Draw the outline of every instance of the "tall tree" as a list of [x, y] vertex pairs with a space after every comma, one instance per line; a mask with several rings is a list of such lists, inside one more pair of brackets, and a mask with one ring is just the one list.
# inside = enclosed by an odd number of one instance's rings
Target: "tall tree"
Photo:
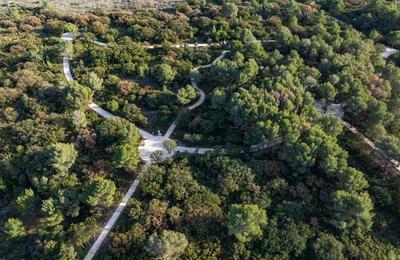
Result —
[[158, 259], [177, 259], [183, 252], [187, 246], [188, 242], [184, 234], [173, 231], [165, 230], [159, 235], [155, 234], [151, 235], [149, 239], [145, 248], [149, 255], [156, 257]]
[[56, 171], [61, 172], [68, 172], [69, 168], [73, 165], [78, 154], [73, 144], [60, 143], [56, 143], [49, 146], [50, 147], [46, 150], [49, 154], [49, 162], [53, 169], [54, 168]]
[[115, 166], [119, 168], [125, 168], [130, 169], [138, 164], [140, 160], [140, 156], [139, 152], [138, 147], [131, 143], [124, 142], [116, 147], [114, 154], [113, 153], [112, 161]]
[[175, 77], [177, 72], [168, 64], [164, 63], [162, 64], [157, 66], [155, 70], [156, 75], [156, 79], [158, 80], [160, 84], [165, 85], [169, 83], [174, 80]]
[[335, 88], [332, 83], [328, 82], [319, 86], [318, 91], [319, 95], [325, 100], [325, 103], [323, 107], [324, 111], [325, 112], [326, 112], [329, 105], [331, 103], [334, 101], [337, 94], [337, 92]]
[[22, 237], [26, 235], [26, 231], [24, 226], [22, 222], [18, 219], [14, 218], [9, 218], [6, 222], [4, 231], [8, 239], [17, 239]]
[[[44, 151], [37, 153], [27, 168], [27, 173], [30, 178], [43, 177], [49, 178], [64, 177], [74, 163], [78, 153], [75, 149], [74, 144], [56, 143], [47, 147]], [[51, 183], [57, 186], [62, 183], [58, 180], [57, 183]]]
[[332, 208], [333, 214], [333, 218], [331, 222], [335, 227], [342, 231], [346, 232], [357, 231], [357, 230], [366, 231], [370, 230], [372, 225], [373, 211], [373, 205], [368, 193], [364, 192], [359, 193], [355, 192], [349, 192], [342, 190], [337, 190], [333, 195], [333, 204]]
[[195, 90], [191, 85], [188, 85], [179, 89], [177, 94], [177, 98], [180, 104], [185, 105], [191, 102], [192, 100], [196, 98], [197, 94]]
[[33, 190], [31, 189], [25, 189], [25, 191], [16, 198], [16, 202], [17, 208], [21, 213], [24, 216], [34, 213], [34, 210], [37, 199], [36, 198]]
[[163, 142], [163, 146], [165, 150], [166, 149], [169, 154], [173, 153], [175, 151], [177, 144], [174, 140], [167, 140]]
[[138, 146], [141, 138], [140, 134], [136, 126], [127, 120], [119, 117], [111, 117], [106, 119], [99, 125], [98, 130], [100, 134], [100, 138], [103, 143], [107, 145], [115, 143], [128, 142], [132, 143]]
[[76, 253], [74, 248], [72, 245], [68, 245], [63, 242], [61, 242], [59, 248], [59, 253], [58, 251], [57, 259], [62, 260], [72, 260], [76, 259], [77, 254]]
[[87, 121], [86, 116], [84, 111], [78, 110], [74, 110], [76, 111], [73, 111], [70, 117], [71, 122], [71, 126], [72, 126], [74, 130], [78, 131], [79, 129], [84, 128], [87, 126]]
[[267, 219], [266, 212], [258, 207], [258, 205], [247, 205], [233, 204], [229, 210], [228, 221], [228, 226], [229, 234], [235, 236], [239, 241], [244, 242], [249, 242], [252, 238], [262, 236], [262, 229], [267, 223]]
[[99, 77], [96, 73], [92, 72], [90, 73], [89, 74], [88, 85], [92, 90], [97, 91], [101, 91], [103, 88], [103, 79]]
[[65, 88], [66, 99], [65, 99], [67, 107], [68, 108], [81, 109], [87, 106], [91, 103], [92, 103], [93, 92], [90, 88], [83, 86], [78, 83], [74, 81], [68, 83], [68, 84]]
[[57, 207], [55, 204], [54, 200], [51, 198], [42, 201], [41, 211], [44, 216], [45, 225], [49, 227], [53, 227], [61, 223], [64, 219], [64, 218], [61, 212]]
[[113, 201], [116, 190], [116, 186], [112, 180], [107, 180], [101, 177], [97, 177], [88, 181], [85, 185], [82, 196], [82, 201], [89, 205], [94, 206], [107, 206], [111, 205], [112, 201]]
[[377, 145], [384, 153], [385, 160], [384, 169], [385, 174], [391, 159], [395, 159], [399, 160], [400, 156], [400, 142], [398, 138], [394, 136], [389, 135], [384, 137], [377, 142]]
[[229, 18], [234, 17], [236, 17], [238, 12], [238, 8], [235, 3], [229, 2], [225, 2], [222, 6], [221, 12], [222, 10], [223, 15]]
[[325, 233], [321, 233], [313, 244], [313, 246], [312, 246], [315, 259], [334, 260], [344, 260], [345, 258], [343, 254], [344, 248], [343, 244], [339, 241], [332, 235]]

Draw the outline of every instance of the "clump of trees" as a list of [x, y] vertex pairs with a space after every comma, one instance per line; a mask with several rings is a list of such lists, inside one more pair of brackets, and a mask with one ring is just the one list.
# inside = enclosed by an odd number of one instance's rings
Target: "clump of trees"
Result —
[[[91, 19], [101, 19], [93, 15], [79, 16], [75, 19], [60, 16], [55, 12], [23, 9], [14, 9], [12, 17], [1, 16], [0, 21], [1, 32], [0, 39], [0, 90], [1, 94], [0, 137], [1, 148], [0, 155], [0, 204], [4, 214], [0, 215], [0, 225], [4, 235], [0, 236], [0, 254], [8, 258], [74, 259], [86, 252], [84, 248], [99, 232], [98, 222], [104, 222], [103, 215], [119, 196], [120, 192], [125, 190], [126, 180], [131, 178], [127, 172], [134, 173], [139, 160], [138, 148], [140, 136], [135, 126], [129, 122], [114, 120], [127, 129], [108, 134], [116, 143], [106, 143], [103, 138], [107, 133], [101, 129], [105, 123], [87, 107], [104, 89], [104, 81], [99, 73], [88, 73], [88, 79], [66, 83], [60, 65], [65, 44], [60, 40], [61, 32], [75, 32]], [[129, 150], [119, 153], [118, 144], [129, 146]]]
[[341, 0], [326, 0], [322, 2], [322, 6], [332, 13], [334, 15], [336, 15], [345, 21], [351, 23], [358, 29], [364, 32], [373, 39], [379, 41], [383, 41], [395, 47], [400, 47], [400, 28], [399, 24], [400, 20], [400, 13], [398, 9], [398, 5], [396, 1], [388, 1], [384, 0], [380, 1], [372, 1], [367, 3], [361, 2], [348, 2]]

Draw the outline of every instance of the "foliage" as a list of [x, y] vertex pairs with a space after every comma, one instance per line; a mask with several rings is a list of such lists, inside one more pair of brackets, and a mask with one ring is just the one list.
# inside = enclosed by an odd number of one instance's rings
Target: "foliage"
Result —
[[[126, 214], [117, 225], [98, 258], [113, 259], [179, 258], [186, 259], [355, 259], [394, 258], [399, 255], [398, 184], [389, 159], [397, 158], [400, 134], [400, 83], [399, 55], [393, 55], [385, 61], [381, 54], [385, 45], [399, 46], [399, 12], [392, 1], [357, 2], [324, 0], [317, 5], [306, 1], [202, 1], [192, 0], [173, 11], [136, 9], [132, 12], [95, 12], [59, 15], [56, 11], [12, 7], [0, 20], [0, 203], [3, 210], [0, 219], [5, 235], [0, 237], [0, 256], [16, 259], [72, 259], [83, 256], [112, 209], [111, 205], [129, 181], [126, 171], [137, 174], [139, 159], [138, 147], [143, 140], [135, 124], [149, 131], [164, 130], [177, 116], [176, 143], [170, 142], [164, 147], [173, 158], [164, 160], [160, 150], [151, 157], [156, 163], [141, 172], [139, 190], [127, 206]], [[334, 115], [322, 114], [315, 108], [315, 102], [321, 102], [328, 114], [332, 107], [343, 109], [343, 119], [368, 137], [385, 153], [373, 151], [358, 142], [359, 138], [344, 130], [342, 120]], [[217, 149], [203, 154], [174, 153], [177, 143]], [[72, 72], [77, 81], [65, 82], [60, 63], [64, 50], [71, 59]], [[207, 96], [204, 103], [193, 111], [183, 108], [197, 99], [197, 90], [190, 85], [192, 77]], [[93, 100], [118, 116], [103, 119], [87, 107]], [[64, 43], [59, 36], [66, 32], [84, 32], [75, 35], [74, 44]], [[196, 43], [213, 43], [207, 48], [170, 45]], [[107, 43], [104, 47], [92, 43], [97, 39]], [[215, 62], [222, 50], [228, 51]]]
[[114, 165], [118, 168], [125, 168], [129, 169], [135, 166], [139, 163], [140, 158], [138, 149], [136, 148], [138, 147], [131, 143], [122, 143], [116, 147], [116, 149], [113, 155], [112, 161]]
[[362, 231], [367, 231], [371, 228], [372, 224], [373, 213], [371, 212], [373, 208], [372, 202], [367, 193], [362, 193], [348, 192], [341, 190], [337, 190], [333, 195], [333, 204], [334, 218], [332, 221], [333, 225], [340, 230], [347, 231], [351, 229], [358, 229]]
[[344, 247], [342, 243], [338, 241], [335, 237], [329, 234], [322, 233], [316, 240], [313, 244], [313, 249], [314, 255], [316, 259], [337, 260], [345, 259], [343, 252]]
[[129, 142], [138, 145], [140, 137], [139, 131], [137, 129], [134, 124], [130, 123], [128, 120], [118, 117], [112, 117], [108, 118], [101, 123], [98, 128], [101, 140], [106, 144], [110, 144], [114, 143]]
[[90, 88], [80, 85], [74, 81], [70, 83], [65, 87], [66, 101], [66, 107], [69, 108], [81, 109], [92, 103], [92, 100], [93, 92]]
[[35, 208], [36, 200], [36, 198], [33, 190], [31, 189], [26, 189], [25, 191], [16, 198], [16, 204], [18, 209], [21, 213], [21, 214], [25, 216], [33, 213]]
[[183, 105], [185, 105], [189, 103], [194, 99], [195, 99], [197, 95], [195, 89], [190, 85], [186, 85], [188, 86], [183, 87], [178, 90], [177, 97], [178, 101]]
[[155, 257], [158, 259], [177, 259], [182, 252], [184, 251], [188, 244], [188, 242], [183, 234], [173, 231], [168, 230], [164, 230], [160, 235], [154, 234], [150, 237], [148, 241], [146, 246], [146, 250], [150, 255]]
[[96, 177], [87, 182], [84, 188], [82, 195], [82, 201], [87, 204], [93, 206], [109, 206], [113, 201], [116, 190], [115, 184], [111, 180], [107, 180], [100, 177]]
[[25, 229], [22, 222], [18, 219], [13, 218], [9, 218], [6, 222], [5, 225], [5, 229], [4, 231], [7, 236], [7, 238], [11, 239], [15, 239], [20, 238], [26, 235]]
[[262, 236], [262, 227], [267, 224], [267, 219], [265, 211], [259, 209], [257, 205], [241, 205], [235, 204], [230, 207], [228, 225], [229, 234], [233, 235], [241, 242], [249, 242], [252, 238]]

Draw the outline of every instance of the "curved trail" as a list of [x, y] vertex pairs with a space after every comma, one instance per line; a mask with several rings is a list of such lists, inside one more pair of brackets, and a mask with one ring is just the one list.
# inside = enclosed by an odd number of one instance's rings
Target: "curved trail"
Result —
[[[163, 141], [170, 140], [169, 138], [176, 127], [176, 121], [174, 121], [164, 136], [155, 136], [139, 128], [140, 132], [145, 139], [143, 145], [139, 147], [140, 155], [145, 162], [145, 168], [151, 165], [151, 154], [156, 151], [162, 151], [164, 159], [171, 156], [176, 152], [182, 152], [203, 154], [209, 151], [215, 151], [211, 148], [202, 148], [177, 146], [174, 153], [168, 154], [163, 147]], [[95, 255], [108, 234], [115, 224], [125, 207], [127, 203], [139, 185], [139, 177], [134, 180], [134, 181], [130, 187], [122, 200], [88, 252], [84, 259], [87, 260], [91, 260]], [[191, 84], [200, 94], [199, 100], [195, 103], [187, 108], [192, 110], [202, 105], [205, 100], [205, 92], [199, 88], [195, 79], [192, 76], [191, 80]], [[64, 52], [63, 65], [64, 74], [68, 82], [74, 80], [71, 71], [70, 60], [66, 52]], [[101, 116], [105, 118], [113, 117], [113, 115], [100, 107], [94, 103], [93, 103], [88, 106]], [[186, 46], [191, 47], [198, 47], [221, 46], [221, 44], [176, 44], [169, 47], [178, 48]], [[280, 142], [280, 139], [266, 144], [252, 145], [251, 148], [256, 150], [268, 148], [274, 146]], [[226, 55], [229, 51], [225, 50], [213, 62], [207, 65], [200, 66], [194, 69], [208, 68], [214, 65]], [[384, 53], [381, 53], [385, 59], [397, 52], [397, 50], [389, 48], [386, 48]], [[60, 38], [68, 42], [73, 43], [73, 33], [66, 33]], [[364, 143], [365, 142], [374, 149], [383, 152], [375, 146], [373, 142], [361, 134]], [[344, 126], [352, 132], [360, 134], [356, 129], [347, 122], [343, 121]], [[149, 45], [144, 48], [151, 49], [161, 47], [161, 45]], [[93, 41], [93, 43], [101, 46], [105, 46], [108, 44], [97, 41]], [[333, 113], [341, 118], [343, 114], [337, 114], [334, 111]], [[392, 163], [399, 164], [396, 160], [391, 160]], [[272, 40], [268, 40], [265, 42], [275, 42]], [[225, 153], [225, 149], [222, 149], [221, 153]]]
[[[163, 144], [166, 140], [170, 140], [169, 138], [176, 126], [175, 120], [165, 136], [155, 136], [142, 129], [138, 128], [141, 134], [144, 138], [144, 144], [139, 147], [140, 156], [142, 160], [145, 161], [145, 167], [149, 167], [151, 163], [151, 153], [158, 151], [163, 151], [163, 159], [173, 156], [175, 152], [183, 152], [199, 154], [203, 154], [210, 151], [215, 151], [211, 148], [202, 148], [177, 146], [174, 152], [170, 154], [164, 149]], [[84, 259], [87, 260], [91, 260], [100, 248], [108, 234], [115, 224], [126, 206], [128, 201], [136, 190], [139, 184], [139, 175], [134, 181], [126, 193], [123, 199], [119, 204], [117, 208], [104, 227]], [[63, 69], [65, 77], [67, 81], [72, 81], [74, 80], [71, 69], [71, 62], [66, 51], [64, 51], [63, 62]], [[188, 109], [192, 110], [201, 105], [205, 99], [205, 93], [197, 85], [197, 83], [192, 76], [191, 81], [192, 86], [199, 91], [200, 95], [199, 100], [194, 104], [188, 107]], [[92, 102], [89, 106], [89, 108], [105, 118], [113, 117], [113, 115]], [[177, 48], [186, 46], [191, 47], [199, 47], [220, 46], [220, 44], [177, 44], [170, 47]], [[195, 70], [202, 68], [208, 68], [223, 58], [228, 51], [225, 51], [211, 63], [207, 65], [197, 67]], [[73, 44], [74, 38], [74, 33], [66, 33], [61, 36], [61, 39]], [[268, 144], [258, 145], [253, 145], [251, 149], [260, 149], [267, 148], [276, 144], [274, 141]], [[97, 41], [93, 41], [93, 43], [101, 46], [105, 46], [108, 44]], [[152, 45], [150, 46], [146, 46], [146, 48], [151, 49], [162, 46]], [[225, 153], [224, 149], [222, 149], [221, 153]]]
[[[199, 91], [200, 95], [200, 97], [198, 101], [192, 105], [188, 107], [186, 107], [190, 110], [192, 110], [198, 107], [204, 103], [205, 99], [205, 94], [203, 90], [202, 89], [198, 87], [197, 83], [194, 77], [191, 77], [191, 83], [192, 87]], [[225, 54], [229, 52], [228, 50], [223, 50], [225, 51], [222, 51], [221, 55], [216, 58], [213, 62], [207, 65], [200, 66], [195, 68], [194, 71], [197, 71], [202, 68], [208, 68], [214, 65], [219, 61], [224, 58]], [[177, 123], [175, 119], [164, 135], [164, 137], [169, 138], [175, 129], [177, 125]]]
[[[163, 159], [172, 156], [176, 152], [183, 152], [203, 154], [209, 151], [213, 151], [215, 149], [207, 148], [198, 148], [177, 146], [174, 152], [170, 154], [164, 149], [163, 144], [166, 140], [171, 140], [167, 137], [163, 136], [155, 136], [144, 130], [138, 128], [141, 134], [144, 138], [144, 144], [139, 147], [139, 150], [141, 158], [145, 163], [145, 168], [151, 165], [151, 154], [156, 151], [163, 151]], [[84, 259], [89, 260], [93, 258], [110, 231], [113, 227], [126, 206], [128, 201], [136, 190], [139, 184], [139, 175], [134, 181], [126, 193], [123, 199], [119, 204], [117, 208], [104, 227]], [[63, 62], [63, 69], [65, 77], [67, 81], [73, 81], [74, 79], [71, 70], [70, 60], [66, 51], [64, 51]], [[89, 108], [97, 113], [104, 118], [108, 118], [113, 116], [112, 114], [98, 106], [96, 103], [90, 103]], [[204, 92], [200, 88], [196, 88], [200, 91], [200, 99], [194, 104], [192, 109], [200, 105], [204, 102], [205, 96]], [[73, 40], [74, 36], [73, 33], [66, 33], [61, 36], [61, 39], [73, 44]], [[104, 46], [107, 44], [96, 41], [92, 43]], [[195, 85], [194, 78], [193, 80]]]

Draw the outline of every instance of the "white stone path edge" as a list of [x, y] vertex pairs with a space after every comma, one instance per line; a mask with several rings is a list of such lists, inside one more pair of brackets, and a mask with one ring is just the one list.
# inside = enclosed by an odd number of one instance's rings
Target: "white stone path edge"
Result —
[[[202, 154], [215, 149], [207, 148], [201, 148], [177, 146], [173, 153], [168, 153], [163, 147], [164, 141], [169, 140], [169, 138], [176, 126], [175, 120], [164, 136], [155, 136], [139, 128], [139, 130], [144, 139], [144, 144], [139, 147], [141, 159], [145, 161], [145, 168], [149, 167], [151, 163], [151, 154], [156, 151], [163, 151], [163, 159], [171, 156], [176, 152], [186, 152], [191, 153]], [[128, 190], [123, 199], [119, 204], [117, 208], [104, 227], [84, 259], [88, 260], [92, 260], [110, 231], [113, 227], [126, 206], [128, 201], [136, 190], [139, 184], [139, 175], [134, 181]], [[69, 82], [74, 80], [71, 69], [70, 59], [66, 51], [64, 51], [63, 62], [63, 69], [65, 77]], [[188, 109], [192, 110], [201, 105], [205, 99], [205, 93], [198, 87], [194, 78], [191, 78], [191, 85], [200, 92], [200, 98], [196, 103], [188, 107]], [[101, 108], [96, 103], [91, 103], [88, 107], [104, 118], [108, 118], [113, 116], [112, 114]], [[74, 33], [64, 33], [61, 37], [61, 39], [73, 44], [74, 37]], [[195, 69], [210, 67], [223, 58], [228, 51], [223, 51], [221, 55], [215, 59], [212, 63]], [[192, 47], [207, 47], [212, 45], [204, 44], [192, 44], [182, 45], [178, 44], [171, 46], [177, 48], [185, 46]], [[93, 43], [104, 47], [106, 44], [95, 40]], [[147, 46], [145, 47], [151, 49], [161, 46], [155, 45]], [[256, 148], [264, 148], [269, 146], [267, 144], [262, 146], [253, 146]]]
[[[164, 136], [155, 136], [141, 129], [139, 131], [145, 139], [144, 144], [139, 149], [141, 157], [145, 162], [145, 168], [149, 167], [151, 163], [151, 154], [156, 151], [163, 151], [163, 159], [173, 155], [173, 153], [169, 154], [163, 149], [163, 142], [169, 139], [176, 127], [176, 121], [174, 121], [166, 132]], [[84, 260], [91, 260], [100, 248], [101, 245], [116, 222], [139, 184], [139, 175], [131, 185], [124, 197], [105, 226], [85, 257]], [[359, 131], [346, 121], [342, 120], [345, 127], [354, 134], [358, 134], [366, 144], [383, 155], [386, 154], [380, 149], [370, 140], [360, 133]], [[70, 60], [66, 52], [64, 52], [63, 65], [64, 74], [68, 82], [74, 80], [71, 71]], [[193, 76], [191, 79], [191, 85], [200, 92], [200, 98], [196, 103], [188, 107], [189, 110], [193, 110], [202, 104], [205, 99], [205, 92], [199, 88]], [[203, 154], [214, 149], [206, 148], [198, 148], [177, 146], [176, 151], [183, 152]], [[94, 103], [88, 106], [94, 111], [103, 117], [108, 118], [114, 116]], [[191, 47], [200, 47], [219, 46], [219, 44], [175, 44], [170, 47], [178, 48], [186, 46]], [[196, 71], [201, 68], [207, 68], [214, 65], [226, 55], [230, 51], [224, 50], [211, 64], [200, 66], [194, 69]], [[333, 114], [342, 119], [343, 113], [335, 104], [333, 108], [328, 109], [327, 113]], [[386, 47], [382, 56], [386, 59], [397, 52], [397, 50]], [[72, 44], [74, 35], [73, 33], [66, 33], [60, 38]], [[253, 145], [252, 148], [257, 149], [267, 148], [276, 144], [279, 140], [269, 144], [257, 145]], [[398, 161], [391, 159], [392, 164], [400, 171], [400, 166]], [[150, 45], [145, 47], [149, 49], [161, 47], [161, 45]], [[93, 43], [102, 46], [106, 46], [107, 44], [97, 41]], [[318, 102], [316, 105], [318, 110], [323, 112]]]
[[[192, 87], [199, 91], [200, 95], [200, 97], [198, 101], [192, 105], [188, 107], [187, 108], [187, 109], [192, 110], [198, 107], [205, 102], [205, 94], [203, 90], [198, 87], [196, 80], [194, 79], [192, 75], [191, 79], [191, 83]], [[229, 52], [228, 50], [224, 50], [219, 57], [218, 57], [211, 63], [207, 65], [200, 66], [194, 69], [193, 71], [198, 71], [198, 69], [210, 67], [214, 65], [219, 61], [224, 58], [225, 54]], [[164, 136], [164, 137], [169, 138], [175, 129], [177, 125], [176, 120], [173, 121], [173, 122], [166, 132]], [[199, 46], [201, 45], [197, 45], [195, 46]]]
[[[332, 104], [328, 107], [326, 112], [325, 110], [324, 112], [322, 103], [317, 101], [315, 104], [315, 106], [320, 113], [323, 114], [330, 114], [334, 115], [342, 120], [344, 127], [352, 133], [359, 136], [362, 140], [365, 143], [384, 157], [386, 157], [386, 153], [378, 147], [376, 146], [374, 142], [369, 139], [364, 135], [360, 132], [353, 126], [349, 123], [344, 120], [343, 119], [344, 113], [341, 104]], [[386, 59], [390, 57], [392, 55], [398, 52], [398, 50], [392, 48], [386, 47], [385, 46], [385, 50], [382, 54], [383, 58]], [[391, 162], [393, 167], [400, 171], [400, 163], [396, 160], [392, 158], [391, 157], [390, 162]], [[335, 17], [334, 20], [338, 20]]]

